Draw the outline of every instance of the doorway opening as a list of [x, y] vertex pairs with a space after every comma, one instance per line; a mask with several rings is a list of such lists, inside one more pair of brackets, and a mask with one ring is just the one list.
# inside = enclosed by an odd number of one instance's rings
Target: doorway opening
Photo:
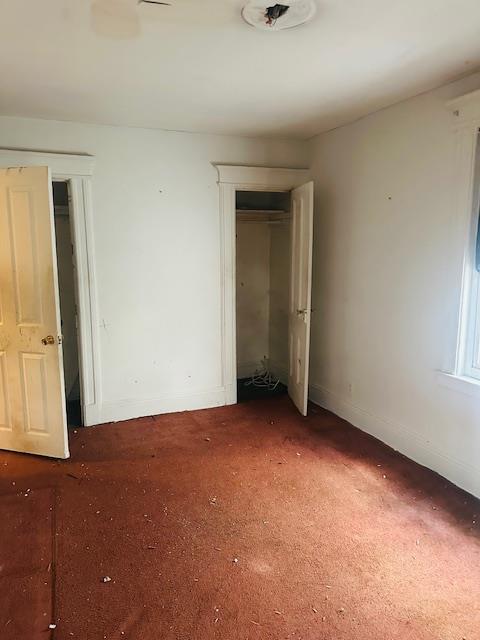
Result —
[[236, 307], [237, 401], [242, 402], [261, 397], [282, 395], [287, 394], [289, 362], [289, 310], [291, 238], [291, 192], [236, 191]]
[[[239, 370], [239, 362], [242, 356], [237, 357], [237, 262], [236, 258], [237, 228], [237, 204], [240, 216], [260, 214], [270, 211], [269, 222], [275, 216], [290, 216], [290, 256], [284, 255], [283, 265], [289, 268], [289, 276], [286, 281], [284, 291], [290, 290], [288, 298], [288, 338], [285, 342], [288, 346], [288, 395], [300, 413], [306, 417], [308, 410], [309, 366], [311, 312], [313, 228], [313, 206], [314, 184], [309, 178], [309, 170], [299, 169], [243, 166], [215, 164], [219, 179], [221, 246], [221, 365], [223, 389], [225, 393], [225, 404], [237, 404], [238, 378], [245, 373]], [[246, 198], [272, 198], [273, 202], [248, 202], [242, 207], [242, 192], [247, 192]], [[281, 198], [287, 198], [288, 206], [274, 203]], [[284, 194], [280, 196], [269, 196], [264, 194]]]
[[76, 273], [71, 212], [71, 200], [68, 181], [53, 181], [53, 196], [59, 296], [61, 321], [65, 398], [68, 427], [74, 427], [83, 426], [81, 407], [81, 391], [80, 378], [78, 326], [78, 297], [76, 288], [77, 278]]

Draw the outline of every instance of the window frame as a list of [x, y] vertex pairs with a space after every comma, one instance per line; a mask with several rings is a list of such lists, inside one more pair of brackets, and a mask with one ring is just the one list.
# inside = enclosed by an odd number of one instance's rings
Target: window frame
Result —
[[459, 254], [463, 256], [461, 279], [461, 290], [458, 321], [456, 350], [454, 363], [448, 367], [449, 375], [476, 385], [480, 385], [480, 274], [476, 268], [477, 238], [479, 230], [480, 200], [480, 90], [450, 101], [447, 106], [453, 115], [456, 147], [455, 164], [456, 212], [455, 222], [459, 235]]
[[464, 309], [464, 318], [465, 330], [462, 338], [463, 344], [461, 348], [462, 359], [459, 363], [459, 374], [464, 376], [473, 378], [480, 381], [480, 274], [477, 268], [478, 261], [477, 250], [477, 239], [479, 232], [480, 194], [480, 128], [477, 128], [476, 134], [473, 173], [471, 218], [466, 250], [464, 273], [464, 278], [468, 287]]

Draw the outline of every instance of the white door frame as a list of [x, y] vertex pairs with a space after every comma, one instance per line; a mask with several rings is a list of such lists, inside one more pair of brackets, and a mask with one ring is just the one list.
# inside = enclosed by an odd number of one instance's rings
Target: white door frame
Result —
[[76, 270], [78, 305], [77, 314], [78, 322], [79, 366], [83, 425], [88, 426], [97, 424], [99, 420], [99, 411], [101, 404], [101, 378], [98, 333], [98, 319], [95, 276], [91, 182], [95, 160], [94, 156], [54, 153], [0, 148], [0, 167], [47, 166], [51, 169], [52, 181], [68, 181], [71, 200], [70, 215]]
[[218, 172], [218, 178], [220, 201], [220, 258], [221, 280], [221, 358], [222, 386], [225, 390], [225, 404], [237, 404], [236, 321], [236, 191], [280, 191], [288, 192], [308, 181], [310, 177], [309, 170], [303, 169], [275, 168], [214, 164]]

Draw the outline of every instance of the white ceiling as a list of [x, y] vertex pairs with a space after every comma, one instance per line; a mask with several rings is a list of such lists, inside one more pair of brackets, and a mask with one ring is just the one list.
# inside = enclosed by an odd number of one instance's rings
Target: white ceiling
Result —
[[318, 8], [314, 21], [297, 29], [269, 33], [251, 28], [239, 17], [243, 0], [171, 0], [172, 7], [140, 5], [134, 0], [2, 0], [0, 22], [0, 110], [2, 114], [192, 131], [306, 138], [472, 71], [480, 66], [480, 0], [317, 0]]

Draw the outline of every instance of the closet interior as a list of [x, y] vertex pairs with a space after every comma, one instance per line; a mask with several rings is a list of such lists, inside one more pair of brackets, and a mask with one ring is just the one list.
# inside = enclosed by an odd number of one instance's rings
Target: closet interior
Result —
[[278, 395], [286, 393], [288, 380], [288, 315], [290, 280], [290, 243], [291, 196], [289, 192], [236, 191], [236, 310], [237, 350], [237, 386], [239, 402], [261, 395]]

